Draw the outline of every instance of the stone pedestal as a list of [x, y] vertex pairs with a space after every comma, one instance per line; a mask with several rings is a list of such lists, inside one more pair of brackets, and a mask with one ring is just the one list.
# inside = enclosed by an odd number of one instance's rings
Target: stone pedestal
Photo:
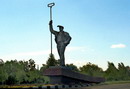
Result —
[[50, 79], [50, 84], [72, 84], [87, 83], [98, 83], [103, 82], [106, 80], [104, 78], [98, 77], [93, 77], [82, 74], [77, 72], [73, 71], [66, 67], [61, 67], [59, 66], [55, 67], [56, 66], [52, 67], [49, 68], [44, 71], [44, 75], [49, 77]]

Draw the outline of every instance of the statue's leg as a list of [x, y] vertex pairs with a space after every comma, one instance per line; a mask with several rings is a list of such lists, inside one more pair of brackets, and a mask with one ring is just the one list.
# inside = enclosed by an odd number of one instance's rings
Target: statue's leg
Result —
[[65, 57], [64, 56], [65, 48], [64, 44], [59, 44], [61, 45], [57, 45], [58, 52], [60, 59], [60, 66], [65, 66]]
[[57, 45], [57, 50], [59, 55], [60, 61], [60, 67], [61, 65], [61, 61], [60, 50], [60, 45]]
[[61, 65], [64, 66], [65, 66], [65, 62], [64, 51], [65, 51], [64, 48], [61, 48]]

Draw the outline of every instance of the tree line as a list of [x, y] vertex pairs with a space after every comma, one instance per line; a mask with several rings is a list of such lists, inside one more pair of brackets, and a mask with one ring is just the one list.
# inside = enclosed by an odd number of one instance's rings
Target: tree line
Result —
[[1, 61], [0, 66], [0, 84], [5, 84], [9, 85], [16, 84], [26, 84], [39, 83], [43, 83], [45, 81], [44, 76], [43, 77], [39, 70], [38, 71], [35, 67], [35, 63], [33, 59], [28, 60], [30, 61], [19, 61], [15, 60], [7, 61], [5, 63]]
[[[59, 60], [56, 60], [53, 54], [51, 55], [50, 53], [48, 60], [47, 60], [45, 65], [44, 63], [40, 69], [36, 69], [36, 65], [34, 60], [32, 59], [27, 60], [29, 61], [21, 61], [13, 60], [4, 62], [1, 58], [0, 61], [0, 85], [7, 84], [5, 85], [20, 84], [35, 84], [44, 83], [44, 84], [49, 82], [49, 79], [43, 75], [44, 70], [48, 68], [50, 67], [48, 66], [58, 66], [59, 64]], [[71, 69], [71, 70], [84, 74], [91, 76], [99, 77], [103, 77], [107, 80], [105, 81], [115, 81], [130, 80], [130, 67], [128, 66], [126, 66], [122, 63], [118, 63], [118, 68], [115, 67], [114, 63], [110, 62], [108, 62], [108, 67], [105, 71], [97, 65], [89, 62], [90, 63], [87, 63], [81, 67], [78, 68], [76, 65], [72, 64], [67, 64], [65, 65]]]

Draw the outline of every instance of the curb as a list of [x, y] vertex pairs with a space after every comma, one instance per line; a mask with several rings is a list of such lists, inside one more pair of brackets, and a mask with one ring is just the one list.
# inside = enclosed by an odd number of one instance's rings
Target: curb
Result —
[[75, 88], [88, 87], [90, 85], [86, 84], [83, 84], [85, 85], [57, 85], [47, 86], [35, 87], [28, 87], [28, 88], [41, 89], [58, 89], [71, 88]]

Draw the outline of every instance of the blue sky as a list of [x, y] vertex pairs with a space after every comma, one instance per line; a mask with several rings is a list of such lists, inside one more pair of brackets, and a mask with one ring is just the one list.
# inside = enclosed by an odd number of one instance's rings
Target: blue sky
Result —
[[[31, 58], [35, 60], [36, 64], [40, 65], [46, 62], [48, 58], [50, 51], [50, 34], [48, 26], [49, 20], [50, 20], [49, 15], [49, 9], [47, 6], [48, 3], [55, 2], [55, 6], [53, 8], [53, 19], [54, 29], [58, 31], [57, 25], [63, 25], [66, 31], [71, 35], [72, 39], [70, 43], [67, 47], [65, 55], [66, 55], [66, 63], [73, 63], [77, 65], [77, 66], [81, 66], [89, 62], [99, 65], [101, 68], [106, 69], [107, 67], [107, 61], [114, 62], [117, 67], [117, 63], [123, 62], [127, 66], [130, 62], [130, 39], [129, 41], [130, 35], [130, 0], [83, 0], [79, 1], [71, 0], [0, 0], [0, 55], [0, 59], [3, 59], [4, 61], [13, 59], [22, 60], [28, 60]], [[58, 59], [59, 57], [57, 53], [56, 45], [53, 39], [53, 53], [55, 54], [55, 58]]]

